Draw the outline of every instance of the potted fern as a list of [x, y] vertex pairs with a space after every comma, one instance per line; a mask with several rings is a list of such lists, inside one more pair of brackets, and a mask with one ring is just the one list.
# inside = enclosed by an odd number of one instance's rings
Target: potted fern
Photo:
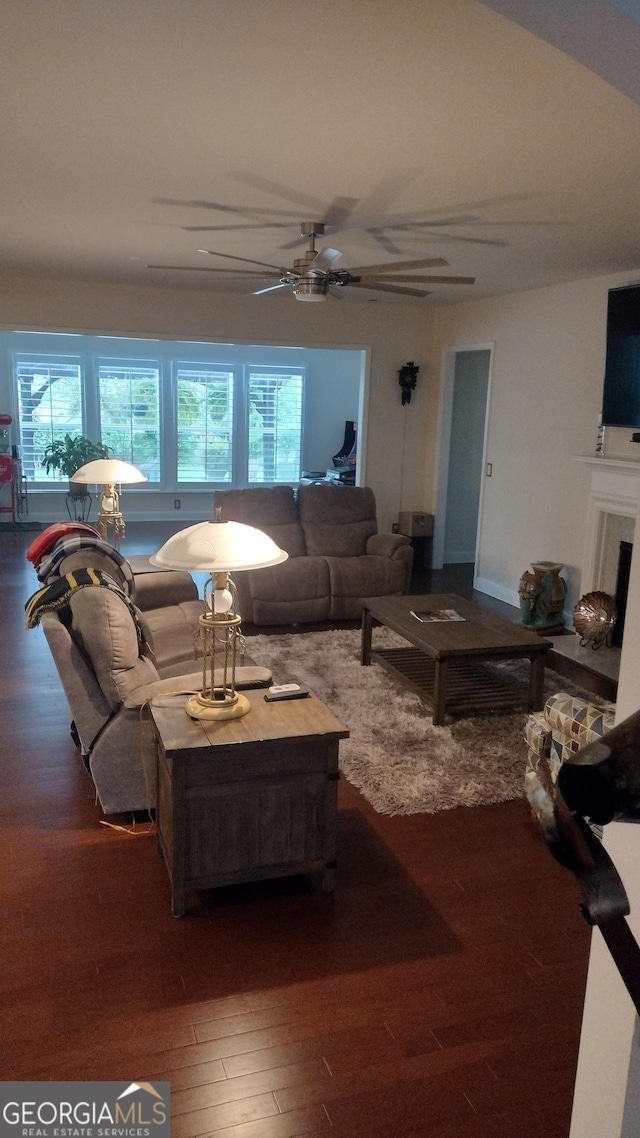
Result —
[[[71, 479], [77, 470], [86, 463], [98, 459], [109, 458], [109, 447], [94, 442], [82, 435], [71, 436], [68, 432], [62, 438], [55, 439], [45, 449], [42, 462], [47, 474], [53, 470], [58, 471], [60, 475]], [[87, 493], [86, 485], [69, 481], [69, 493], [79, 498]]]

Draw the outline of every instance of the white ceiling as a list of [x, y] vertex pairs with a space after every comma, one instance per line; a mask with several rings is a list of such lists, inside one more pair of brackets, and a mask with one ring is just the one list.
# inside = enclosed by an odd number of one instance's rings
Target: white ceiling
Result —
[[[150, 270], [148, 264], [235, 267], [198, 252], [199, 246], [288, 267], [305, 246], [291, 247], [304, 220], [320, 220], [336, 197], [357, 201], [343, 227], [328, 230], [324, 242], [344, 252], [338, 267], [429, 257], [446, 257], [451, 275], [475, 276], [475, 285], [436, 285], [424, 305], [498, 294], [640, 267], [640, 69], [640, 27], [627, 0], [336, 0], [0, 0], [0, 272], [250, 292], [261, 284], [192, 272]], [[396, 298], [356, 289], [344, 291], [354, 301]], [[256, 299], [256, 303], [291, 303], [287, 290]], [[217, 203], [223, 208], [163, 204], [157, 199]], [[187, 232], [188, 226], [221, 226], [216, 232]]]

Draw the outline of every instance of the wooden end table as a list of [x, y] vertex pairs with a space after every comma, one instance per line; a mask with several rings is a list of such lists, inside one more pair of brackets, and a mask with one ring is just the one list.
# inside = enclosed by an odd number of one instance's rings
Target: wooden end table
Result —
[[157, 743], [157, 840], [168, 869], [172, 890], [172, 911], [176, 917], [186, 912], [188, 891], [301, 873], [319, 873], [323, 890], [331, 890], [334, 883], [339, 739], [348, 737], [349, 731], [313, 693], [307, 698], [266, 703], [263, 689], [245, 691], [252, 710], [241, 719], [213, 722], [191, 720], [184, 711], [184, 700], [165, 700], [166, 706], [150, 706]]
[[[528, 711], [542, 708], [545, 658], [552, 643], [518, 624], [513, 623], [454, 594], [413, 596], [409, 595], [368, 598], [363, 605], [361, 663], [366, 666], [373, 658], [433, 706], [433, 725], [444, 725], [446, 715], [515, 711], [523, 702], [522, 695], [492, 671], [482, 667], [482, 663], [521, 658], [530, 660], [529, 686], [525, 704]], [[372, 646], [372, 629], [375, 622], [393, 630], [410, 643], [407, 647], [374, 650]], [[464, 620], [422, 623], [411, 615], [411, 610], [454, 609]]]

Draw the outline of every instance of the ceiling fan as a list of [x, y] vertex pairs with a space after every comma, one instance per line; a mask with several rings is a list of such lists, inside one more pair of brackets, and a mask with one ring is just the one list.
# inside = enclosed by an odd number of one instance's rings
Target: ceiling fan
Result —
[[238, 278], [273, 280], [278, 282], [255, 291], [254, 296], [290, 287], [295, 298], [302, 301], [324, 301], [328, 295], [339, 296], [338, 290], [346, 286], [422, 298], [429, 295], [429, 291], [414, 286], [430, 283], [473, 284], [475, 277], [415, 276], [410, 270], [447, 266], [448, 262], [441, 258], [433, 258], [356, 267], [350, 270], [333, 268], [343, 253], [329, 247], [316, 250], [315, 238], [324, 234], [325, 222], [309, 221], [301, 224], [301, 236], [309, 239], [309, 246], [302, 256], [295, 259], [292, 269], [252, 259], [204, 249], [199, 252], [257, 266], [256, 270], [226, 269], [215, 267], [199, 267], [160, 265], [148, 265], [147, 268], [224, 274]]

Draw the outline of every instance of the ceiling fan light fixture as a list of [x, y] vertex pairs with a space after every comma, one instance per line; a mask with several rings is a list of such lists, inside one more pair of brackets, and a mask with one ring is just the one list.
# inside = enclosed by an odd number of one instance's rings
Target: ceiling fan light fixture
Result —
[[315, 302], [323, 301], [326, 299], [329, 281], [326, 279], [315, 277], [308, 277], [296, 280], [293, 285], [293, 290], [295, 299], [300, 301]]

